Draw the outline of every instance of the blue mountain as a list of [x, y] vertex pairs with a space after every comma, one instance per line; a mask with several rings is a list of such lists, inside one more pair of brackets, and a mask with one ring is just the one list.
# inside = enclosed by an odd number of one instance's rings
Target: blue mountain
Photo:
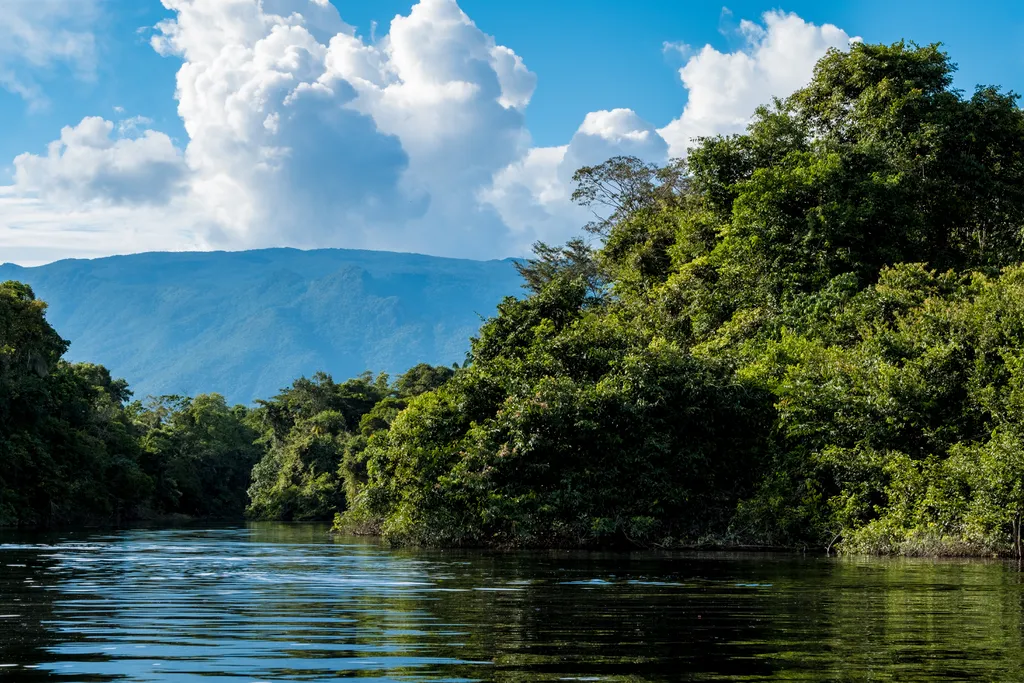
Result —
[[71, 344], [67, 359], [105, 364], [115, 376], [127, 378], [136, 396], [220, 392], [231, 401], [244, 403], [273, 395], [297, 378], [323, 369], [339, 380], [367, 371], [397, 374], [420, 362], [435, 364], [461, 363], [483, 319], [493, 314], [502, 298], [522, 292], [513, 260], [478, 261], [376, 251], [268, 249], [238, 252], [147, 253], [90, 260], [72, 259], [35, 267], [0, 264], [0, 281], [14, 279], [28, 283], [49, 306], [47, 319]]

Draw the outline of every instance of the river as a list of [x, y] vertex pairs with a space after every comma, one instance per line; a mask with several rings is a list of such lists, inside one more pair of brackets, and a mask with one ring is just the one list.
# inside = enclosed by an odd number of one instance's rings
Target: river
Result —
[[1015, 565], [996, 561], [946, 561], [827, 558], [817, 555], [434, 551], [393, 550], [364, 539], [330, 539], [319, 525], [256, 524], [218, 529], [156, 529], [0, 537], [0, 679], [19, 681], [179, 681], [248, 683], [255, 681], [686, 681], [743, 680], [874, 681], [1024, 680], [1024, 582]]

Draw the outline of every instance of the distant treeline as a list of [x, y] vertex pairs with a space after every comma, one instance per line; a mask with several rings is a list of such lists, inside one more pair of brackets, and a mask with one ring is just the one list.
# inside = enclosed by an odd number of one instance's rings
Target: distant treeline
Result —
[[968, 97], [951, 87], [954, 67], [940, 48], [857, 44], [824, 56], [807, 88], [759, 109], [746, 134], [698, 139], [685, 160], [658, 167], [625, 156], [577, 171], [574, 199], [603, 217], [586, 227], [590, 236], [559, 246], [536, 244], [534, 258], [519, 266], [529, 296], [507, 299], [480, 332], [462, 369], [418, 367], [395, 381], [367, 375], [338, 385], [325, 375], [303, 380], [253, 408], [229, 408], [216, 395], [128, 404], [127, 388], [101, 368], [62, 363], [65, 344], [45, 323], [42, 306], [22, 284], [6, 283], [0, 294], [0, 522], [37, 523], [172, 512], [203, 516], [247, 508], [251, 516], [278, 519], [335, 519], [338, 528], [381, 534], [396, 542], [447, 545], [589, 546], [781, 545], [858, 552], [921, 554], [1020, 553], [1024, 490], [1024, 117], [1015, 94], [984, 86]]
[[363, 376], [337, 385], [326, 374], [299, 380], [276, 396], [253, 407], [228, 406], [219, 394], [153, 397], [144, 402], [132, 401], [127, 384], [98, 365], [69, 363], [61, 359], [68, 345], [45, 320], [45, 303], [36, 299], [30, 287], [16, 282], [0, 283], [0, 526], [47, 527], [182, 518], [241, 518], [246, 512], [255, 517], [291, 520], [327, 520], [346, 505], [340, 464], [343, 455], [365, 442], [365, 435], [402, 408], [409, 397], [434, 388], [453, 374], [452, 368], [417, 366], [390, 385], [386, 376]]

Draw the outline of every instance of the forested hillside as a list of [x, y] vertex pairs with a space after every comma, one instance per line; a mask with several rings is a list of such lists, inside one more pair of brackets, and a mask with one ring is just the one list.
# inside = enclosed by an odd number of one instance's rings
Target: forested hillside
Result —
[[410, 397], [439, 386], [455, 372], [450, 368], [418, 365], [391, 383], [385, 375], [365, 375], [338, 385], [323, 372], [308, 380], [301, 377], [279, 395], [254, 407], [230, 406], [220, 394], [203, 394], [193, 397], [170, 395], [134, 400], [125, 380], [113, 379], [104, 366], [70, 363], [62, 357], [68, 345], [45, 320], [46, 306], [26, 284], [10, 281], [0, 284], [0, 526], [49, 527], [73, 524], [116, 524], [142, 520], [194, 518], [241, 518], [247, 509], [256, 516], [290, 519], [327, 519], [345, 505], [344, 484], [338, 469], [340, 453], [350, 441], [358, 441], [362, 417], [372, 410], [381, 416]]
[[762, 107], [746, 134], [697, 140], [686, 160], [661, 169], [625, 157], [579, 171], [576, 199], [607, 216], [589, 226], [594, 249], [579, 241], [560, 249], [543, 245], [525, 270], [533, 296], [504, 302], [473, 344], [472, 364], [442, 388], [413, 400], [364, 450], [367, 476], [339, 524], [376, 524], [389, 537], [410, 542], [563, 545], [614, 542], [667, 546], [695, 543], [794, 545], [889, 553], [974, 553], [1019, 551], [1024, 489], [1024, 117], [1013, 95], [985, 86], [968, 96], [950, 88], [953, 67], [939, 48], [901, 45], [858, 45], [822, 58], [809, 85], [788, 98]]
[[447, 365], [464, 362], [469, 339], [502, 298], [520, 291], [520, 280], [510, 260], [484, 262], [395, 253], [342, 250], [270, 249], [244, 252], [153, 253], [88, 260], [66, 260], [34, 268], [0, 265], [0, 281], [17, 280], [30, 285], [49, 306], [49, 322], [72, 342], [67, 354], [69, 360], [100, 363], [129, 382], [137, 396], [219, 392], [231, 402], [248, 403], [257, 398], [271, 396], [297, 377], [323, 371], [345, 378], [367, 371], [399, 373], [421, 362]]
[[251, 408], [230, 408], [217, 395], [128, 403], [127, 386], [99, 367], [61, 362], [65, 344], [42, 318], [43, 306], [23, 284], [7, 283], [0, 299], [0, 522], [46, 521], [92, 509], [108, 515], [149, 508], [201, 514], [245, 505], [251, 517], [319, 520], [335, 514], [337, 528], [381, 534], [393, 542], [444, 545], [672, 547], [766, 545], [899, 554], [1021, 554], [1024, 471], [1024, 119], [1014, 94], [983, 86], [969, 96], [951, 88], [952, 65], [940, 48], [857, 44], [822, 58], [808, 87], [760, 109], [746, 134], [697, 140], [686, 159], [661, 168], [624, 156], [578, 171], [574, 199], [602, 216], [587, 227], [588, 236], [561, 246], [537, 244], [535, 258], [517, 265], [528, 296], [506, 298], [473, 340], [468, 363], [458, 367], [419, 365], [396, 379], [368, 374], [340, 383], [327, 374], [309, 375]]

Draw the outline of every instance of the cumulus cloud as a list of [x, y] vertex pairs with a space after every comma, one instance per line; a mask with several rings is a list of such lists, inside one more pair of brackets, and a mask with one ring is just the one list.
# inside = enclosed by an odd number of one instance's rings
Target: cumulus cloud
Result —
[[[114, 123], [99, 117], [87, 117], [76, 126], [65, 127], [61, 132], [60, 138], [49, 145], [46, 155], [22, 154], [15, 158], [15, 189], [26, 195], [35, 195], [42, 199], [60, 203], [163, 204], [181, 190], [186, 170], [182, 154], [165, 134], [151, 130], [142, 131], [135, 137], [113, 137]], [[129, 119], [131, 130], [143, 119]]]
[[786, 96], [810, 81], [814, 65], [829, 48], [847, 49], [853, 39], [846, 32], [831, 24], [819, 26], [805, 21], [795, 14], [771, 10], [763, 15], [763, 25], [746, 20], [741, 21], [739, 30], [745, 42], [743, 49], [725, 54], [707, 44], [679, 70], [680, 79], [688, 92], [687, 102], [682, 115], [660, 130], [662, 136], [669, 142], [672, 156], [683, 157], [694, 139], [701, 136], [740, 132], [747, 126], [756, 107], [770, 101], [772, 97]]
[[477, 195], [493, 207], [519, 238], [518, 247], [535, 239], [558, 241], [574, 234], [588, 217], [570, 202], [572, 173], [579, 167], [596, 164], [614, 155], [632, 155], [653, 163], [663, 163], [671, 157], [683, 157], [695, 137], [740, 132], [748, 125], [757, 106], [776, 96], [787, 96], [810, 80], [814, 65], [830, 47], [847, 48], [853, 39], [835, 25], [816, 26], [793, 14], [774, 11], [762, 15], [763, 25], [743, 20], [739, 29], [745, 42], [740, 50], [725, 54], [708, 45], [696, 52], [682, 43], [663, 43], [663, 53], [689, 56], [679, 73], [689, 98], [681, 116], [659, 130], [628, 109], [588, 113], [568, 146], [534, 149], [495, 175], [492, 183]]
[[[359, 107], [374, 117], [382, 129], [399, 137], [410, 155], [416, 181], [434, 187], [439, 176], [469, 182], [483, 177], [513, 160], [523, 148], [524, 121], [522, 112], [532, 96], [536, 78], [511, 49], [497, 45], [493, 38], [480, 31], [453, 0], [422, 0], [407, 17], [396, 17], [379, 53], [386, 79], [376, 84], [353, 79], [360, 94]], [[335, 73], [344, 78], [350, 73], [343, 68]], [[333, 65], [340, 67], [344, 61], [336, 60]], [[332, 48], [339, 47], [340, 40], [332, 43]]]
[[[527, 144], [523, 115], [536, 81], [517, 54], [478, 29], [454, 0], [421, 0], [407, 15], [395, 17], [385, 38], [368, 43], [324, 0], [162, 0], [176, 16], [158, 25], [152, 43], [157, 52], [184, 60], [177, 76], [178, 110], [189, 136], [186, 152], [194, 198], [223, 226], [227, 240], [244, 245], [285, 242], [301, 246], [370, 246], [400, 239], [444, 249], [444, 235], [437, 235], [437, 225], [482, 218], [465, 197], [525, 151]], [[464, 244], [453, 235], [447, 246]]]
[[[678, 73], [690, 96], [679, 118], [660, 128], [626, 108], [587, 113], [566, 145], [532, 148], [524, 116], [538, 82], [519, 55], [479, 29], [454, 0], [419, 0], [407, 13], [395, 17], [383, 37], [358, 35], [329, 0], [160, 0], [174, 15], [156, 27], [150, 43], [159, 54], [182, 61], [176, 77], [178, 112], [189, 138], [178, 145], [143, 117], [89, 118], [64, 129], [44, 154], [23, 154], [15, 160], [15, 185], [0, 189], [0, 244], [27, 247], [28, 225], [43, 235], [50, 219], [70, 226], [84, 254], [119, 229], [134, 237], [116, 241], [118, 251], [137, 245], [243, 248], [258, 246], [362, 247], [479, 257], [519, 256], [537, 239], [556, 243], [577, 233], [590, 216], [569, 201], [574, 170], [624, 153], [657, 163], [684, 153], [691, 137], [741, 130], [758, 104], [790, 92], [808, 81], [814, 63], [828, 47], [846, 47], [851, 38], [834, 26], [815, 26], [790, 13], [768, 12], [760, 23], [742, 22], [743, 48], [731, 53], [666, 43], [665, 51], [686, 62]], [[40, 65], [77, 57], [86, 70], [94, 57], [87, 34], [69, 30], [67, 47], [36, 58]], [[71, 22], [61, 0], [38, 0], [34, 3]], [[22, 29], [0, 28], [0, 36], [32, 34]], [[19, 0], [0, 0], [0, 18], [4, 10]]]
[[97, 0], [78, 0], [71, 2], [64, 0], [0, 0], [0, 86], [20, 96], [34, 106], [43, 106], [47, 99], [35, 79], [38, 72], [63, 64], [82, 77], [92, 77], [96, 64], [96, 49], [92, 26], [97, 14]]
[[668, 159], [669, 146], [655, 127], [628, 108], [588, 113], [568, 147], [565, 158], [560, 165], [560, 176], [567, 184], [575, 170], [584, 166], [597, 164], [611, 157], [621, 155], [633, 156], [655, 163], [664, 163]]
[[162, 54], [184, 60], [177, 76], [178, 110], [190, 139], [186, 151], [194, 198], [220, 226], [227, 244], [268, 244], [279, 240], [300, 246], [316, 246], [333, 232], [357, 232], [372, 223], [384, 226], [422, 209], [421, 203], [410, 202], [397, 185], [408, 160], [399, 140], [380, 133], [371, 119], [348, 106], [357, 95], [346, 81], [323, 84], [327, 46], [318, 40], [334, 31], [351, 32], [332, 7], [308, 1], [255, 3], [251, 0], [163, 0], [177, 16], [160, 24], [152, 45]]
[[[359, 95], [352, 106], [372, 117], [382, 132], [396, 136], [409, 156], [409, 166], [403, 178], [405, 188], [430, 197], [430, 210], [395, 231], [402, 243], [421, 249], [444, 247], [449, 254], [505, 255], [507, 230], [490, 208], [477, 205], [473, 199], [476, 189], [489, 182], [495, 173], [527, 152], [530, 140], [525, 127], [524, 111], [533, 94], [536, 78], [515, 52], [481, 31], [453, 0], [421, 0], [407, 16], [394, 17], [387, 37], [371, 47], [349, 35], [339, 35], [332, 39], [328, 54], [329, 75], [326, 81], [338, 77], [351, 84]], [[369, 244], [380, 245], [379, 236]]]
[[654, 127], [628, 108], [589, 113], [567, 146], [532, 149], [521, 159], [496, 174], [491, 184], [479, 193], [480, 200], [494, 207], [513, 233], [516, 253], [524, 253], [534, 241], [560, 242], [573, 236], [590, 217], [587, 212], [571, 203], [572, 177], [578, 168], [601, 163], [611, 157], [623, 155], [634, 156], [653, 163], [663, 164], [668, 161], [669, 145]]

